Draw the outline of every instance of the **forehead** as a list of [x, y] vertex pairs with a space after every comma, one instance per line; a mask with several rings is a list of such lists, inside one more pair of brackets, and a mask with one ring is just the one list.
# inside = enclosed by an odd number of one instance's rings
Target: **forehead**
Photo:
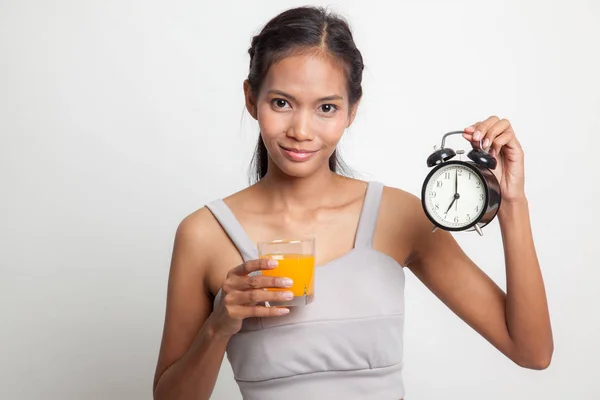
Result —
[[346, 76], [342, 64], [329, 55], [309, 53], [291, 55], [273, 64], [269, 69], [262, 87], [263, 91], [275, 89], [284, 91], [296, 97], [309, 99], [314, 97], [318, 98], [333, 95], [340, 95], [347, 101]]

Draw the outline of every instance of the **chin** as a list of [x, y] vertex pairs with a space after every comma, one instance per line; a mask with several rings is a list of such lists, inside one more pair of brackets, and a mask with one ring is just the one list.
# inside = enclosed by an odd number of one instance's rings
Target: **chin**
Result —
[[[285, 175], [295, 178], [303, 178], [308, 177], [314, 174], [322, 168], [322, 167], [317, 160], [312, 160], [309, 162], [300, 163], [292, 162], [284, 159], [282, 160], [273, 161], [273, 166], [281, 171]], [[324, 165], [328, 168], [328, 161], [326, 161]]]

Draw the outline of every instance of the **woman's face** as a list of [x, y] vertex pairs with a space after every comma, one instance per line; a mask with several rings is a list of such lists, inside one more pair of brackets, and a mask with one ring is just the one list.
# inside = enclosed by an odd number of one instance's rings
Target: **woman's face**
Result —
[[300, 54], [287, 57], [272, 65], [269, 69], [256, 99], [249, 98], [249, 91], [246, 84], [246, 93], [249, 110], [258, 121], [262, 137], [270, 157], [269, 170], [274, 164], [285, 174], [296, 177], [305, 177], [323, 169], [329, 169], [328, 162], [344, 132], [354, 119], [354, 107], [350, 110], [347, 90], [346, 77], [341, 65], [323, 54]]

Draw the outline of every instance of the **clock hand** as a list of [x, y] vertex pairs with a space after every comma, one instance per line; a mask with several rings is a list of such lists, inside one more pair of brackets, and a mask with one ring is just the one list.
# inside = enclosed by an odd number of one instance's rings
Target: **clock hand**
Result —
[[460, 198], [460, 195], [457, 193], [455, 193], [453, 197], [453, 199], [448, 208], [445, 212], [445, 214], [446, 216], [449, 210], [450, 210], [452, 206], [456, 201], [456, 200]]
[[458, 171], [458, 167], [455, 171], [455, 194], [458, 193], [458, 177], [457, 173]]
[[[458, 197], [458, 168], [456, 168], [455, 173], [455, 199], [459, 198]], [[456, 204], [456, 210], [457, 212], [458, 203], [457, 201]]]
[[455, 202], [457, 198], [458, 197], [454, 196], [453, 199], [448, 208], [445, 212], [445, 214], [446, 216], [448, 212], [452, 206]]

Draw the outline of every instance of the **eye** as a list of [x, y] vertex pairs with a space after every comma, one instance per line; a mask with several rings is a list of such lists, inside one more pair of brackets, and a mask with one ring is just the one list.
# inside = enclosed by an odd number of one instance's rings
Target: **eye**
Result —
[[321, 106], [320, 107], [321, 111], [326, 114], [333, 114], [338, 109], [337, 106], [336, 106], [332, 104], [325, 104]]
[[285, 108], [288, 103], [286, 100], [280, 98], [276, 98], [276, 99], [271, 100], [271, 104], [275, 106], [277, 108]]

